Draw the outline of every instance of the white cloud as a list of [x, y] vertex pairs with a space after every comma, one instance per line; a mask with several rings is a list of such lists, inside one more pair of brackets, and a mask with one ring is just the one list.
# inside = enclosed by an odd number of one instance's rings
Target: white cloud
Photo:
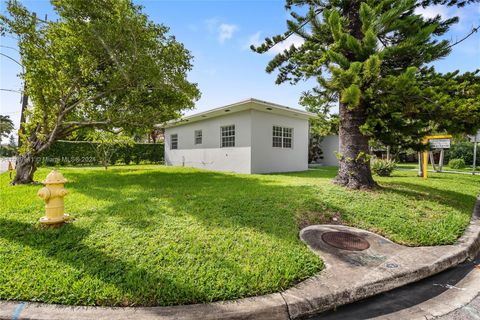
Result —
[[234, 32], [238, 30], [238, 26], [237, 26], [233, 24], [227, 24], [223, 23], [219, 25], [218, 30], [219, 31], [218, 35], [218, 39], [220, 43], [223, 43], [225, 40], [230, 39], [233, 37]]
[[[448, 7], [439, 5], [435, 5], [424, 8], [418, 8], [414, 11], [418, 14], [421, 14], [425, 18], [433, 18], [440, 15], [443, 20], [448, 19], [455, 17], [459, 17], [459, 22], [451, 26], [451, 30], [459, 32], [465, 32], [470, 31], [473, 26], [477, 24], [478, 16], [475, 10], [470, 10], [474, 8], [467, 6], [461, 9], [454, 7]], [[480, 5], [478, 9], [480, 13]]]
[[286, 49], [288, 49], [293, 45], [297, 48], [301, 46], [304, 42], [304, 39], [297, 35], [293, 34], [284, 41], [276, 44], [276, 45], [271, 48], [268, 52], [272, 54], [277, 54], [282, 52]]
[[420, 14], [425, 18], [430, 19], [430, 18], [434, 18], [438, 15], [439, 15], [444, 19], [449, 18], [450, 16], [448, 10], [445, 6], [441, 6], [437, 5], [435, 6], [429, 6], [425, 8], [420, 7], [415, 10], [415, 13]]
[[219, 20], [215, 18], [211, 18], [204, 21], [207, 30], [210, 34], [214, 34], [217, 38], [217, 39], [220, 43], [224, 43], [227, 40], [232, 38], [235, 32], [239, 30], [239, 28], [237, 25], [233, 24], [224, 23], [220, 23], [220, 20]]
[[250, 36], [243, 47], [244, 51], [245, 50], [249, 49], [251, 45], [258, 46], [263, 42], [260, 39], [261, 31], [258, 31]]
[[[289, 37], [285, 41], [278, 43], [270, 49], [267, 53], [274, 55], [282, 52], [286, 49], [290, 48], [292, 44], [298, 48], [304, 43], [304, 39], [297, 35], [294, 34]], [[263, 32], [259, 31], [250, 36], [243, 47], [244, 50], [249, 49], [252, 44], [257, 47], [263, 43], [263, 39], [259, 38]]]

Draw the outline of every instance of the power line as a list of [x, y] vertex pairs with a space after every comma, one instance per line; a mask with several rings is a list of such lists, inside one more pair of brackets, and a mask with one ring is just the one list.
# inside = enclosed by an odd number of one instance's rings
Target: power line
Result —
[[20, 90], [8, 89], [0, 88], [0, 91], [14, 92], [17, 93], [22, 93], [24, 92]]
[[0, 45], [0, 47], [11, 49], [17, 51], [19, 54], [20, 52], [17, 48], [9, 46], [4, 45]]
[[23, 70], [23, 66], [20, 62], [13, 58], [8, 55], [5, 54], [0, 52], [0, 55], [5, 57], [9, 59], [17, 64], [22, 67]]

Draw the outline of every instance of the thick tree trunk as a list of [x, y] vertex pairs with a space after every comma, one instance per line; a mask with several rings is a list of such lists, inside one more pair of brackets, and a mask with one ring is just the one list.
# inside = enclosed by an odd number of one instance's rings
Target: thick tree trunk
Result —
[[366, 119], [365, 107], [361, 105], [350, 111], [346, 105], [340, 103], [339, 149], [339, 171], [337, 176], [334, 181], [337, 184], [353, 189], [371, 189], [377, 187], [377, 183], [373, 180], [370, 166], [368, 140], [369, 139], [360, 132], [360, 126], [364, 124]]
[[13, 185], [34, 183], [33, 176], [36, 170], [35, 155], [29, 152], [23, 155], [18, 155], [16, 159], [16, 172], [14, 180], [12, 182]]

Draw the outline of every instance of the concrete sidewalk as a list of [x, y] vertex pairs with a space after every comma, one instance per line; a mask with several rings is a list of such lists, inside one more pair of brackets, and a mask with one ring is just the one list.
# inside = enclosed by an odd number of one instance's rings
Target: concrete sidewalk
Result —
[[318, 314], [310, 320], [364, 320], [368, 319], [383, 320], [395, 320], [399, 319], [418, 320], [429, 320], [433, 319], [444, 320], [480, 320], [480, 254], [473, 260], [469, 260], [457, 266], [438, 274], [408, 285], [350, 304]]
[[[480, 197], [477, 201], [471, 221], [464, 234], [455, 245], [422, 247], [409, 247], [398, 245], [383, 237], [367, 231], [344, 226], [330, 225], [309, 226], [301, 231], [300, 237], [310, 248], [324, 259], [327, 268], [316, 275], [283, 292], [232, 301], [182, 306], [166, 307], [119, 308], [97, 307], [77, 307], [25, 302], [0, 302], [0, 319], [133, 319], [203, 319], [296, 319], [305, 318], [327, 310], [397, 288], [430, 276], [457, 265], [469, 258], [474, 258], [480, 248]], [[327, 232], [340, 232], [356, 235], [369, 243], [369, 248], [362, 251], [349, 251], [335, 248], [324, 242], [322, 236]]]
[[[429, 168], [428, 172], [433, 173], [446, 173], [459, 174], [476, 175], [480, 175], [480, 171], [478, 171], [478, 168], [475, 172], [471, 171], [464, 171], [446, 170], [442, 170], [441, 172], [430, 169]], [[398, 168], [395, 170], [412, 171], [418, 171], [418, 169], [416, 168]]]

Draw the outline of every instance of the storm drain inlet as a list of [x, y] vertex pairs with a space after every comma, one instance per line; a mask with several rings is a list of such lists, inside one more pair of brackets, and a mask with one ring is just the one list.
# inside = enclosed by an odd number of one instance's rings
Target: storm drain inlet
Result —
[[362, 251], [367, 249], [371, 246], [368, 241], [354, 234], [345, 232], [324, 232], [321, 237], [324, 242], [333, 247], [340, 249], [352, 251]]

